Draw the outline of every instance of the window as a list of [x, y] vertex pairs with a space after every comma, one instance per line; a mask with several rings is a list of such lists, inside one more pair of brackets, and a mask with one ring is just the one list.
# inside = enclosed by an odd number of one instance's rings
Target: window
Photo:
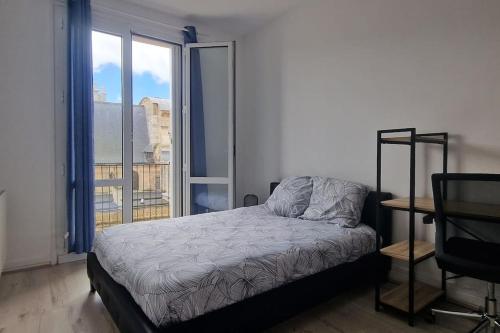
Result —
[[170, 151], [165, 150], [161, 152], [161, 160], [165, 162], [169, 162], [171, 161], [170, 158]]
[[174, 149], [171, 137], [162, 133], [162, 129], [167, 128], [166, 133], [174, 128], [171, 117], [160, 117], [161, 114], [175, 112], [171, 105], [180, 105], [179, 96], [172, 93], [174, 87], [180, 84], [180, 75], [173, 76], [173, 63], [180, 69], [180, 46], [154, 39], [133, 34], [123, 26], [117, 26], [113, 33], [103, 32], [109, 28], [104, 24], [98, 27], [104, 31], [92, 31], [93, 52], [94, 108], [94, 153], [96, 230], [101, 230], [112, 225], [139, 221], [172, 217], [173, 206], [172, 183], [175, 179], [169, 154], [167, 161], [162, 151]]

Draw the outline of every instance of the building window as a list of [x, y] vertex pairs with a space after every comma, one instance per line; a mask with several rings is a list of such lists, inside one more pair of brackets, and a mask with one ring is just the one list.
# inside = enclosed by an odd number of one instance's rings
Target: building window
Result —
[[152, 152], [144, 152], [145, 156], [145, 157], [146, 162], [150, 162], [148, 163], [154, 162], [154, 153]]
[[161, 161], [164, 162], [170, 162], [170, 151], [168, 150], [164, 150], [162, 151], [161, 152]]

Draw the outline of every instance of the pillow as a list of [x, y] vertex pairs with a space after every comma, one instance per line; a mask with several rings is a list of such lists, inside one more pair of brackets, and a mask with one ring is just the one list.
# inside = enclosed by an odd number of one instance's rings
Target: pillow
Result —
[[303, 214], [309, 204], [313, 186], [311, 177], [288, 177], [282, 181], [275, 189], [272, 194], [265, 203], [265, 206], [276, 215], [295, 218]]
[[359, 224], [365, 200], [369, 190], [366, 186], [346, 181], [333, 178], [319, 177], [312, 177], [313, 185], [313, 189], [309, 206], [299, 218], [309, 220], [328, 220], [332, 223], [337, 223], [341, 226], [346, 227], [355, 227]]

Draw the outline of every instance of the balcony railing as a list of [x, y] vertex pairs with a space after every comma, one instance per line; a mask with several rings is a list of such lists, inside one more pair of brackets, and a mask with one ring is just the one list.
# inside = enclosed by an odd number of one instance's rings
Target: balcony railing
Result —
[[[156, 162], [152, 163], [133, 163], [132, 184], [133, 191], [132, 204], [132, 218], [133, 222], [143, 221], [166, 218], [170, 217], [170, 204], [171, 172], [170, 163], [166, 162]], [[96, 230], [100, 231], [110, 226], [123, 223], [123, 216], [122, 212], [123, 204], [123, 190], [122, 186], [104, 186], [95, 188], [95, 212]], [[95, 163], [95, 179], [114, 179], [122, 177], [123, 172], [121, 164], [101, 163]]]

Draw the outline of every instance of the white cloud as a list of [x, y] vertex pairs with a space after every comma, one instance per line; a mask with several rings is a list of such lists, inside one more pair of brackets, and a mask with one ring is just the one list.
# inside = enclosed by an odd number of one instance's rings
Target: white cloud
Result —
[[[171, 78], [171, 49], [169, 48], [137, 41], [132, 41], [132, 65], [133, 73], [139, 75], [147, 73], [151, 74], [158, 84], [170, 82]], [[93, 68], [94, 72], [99, 72], [106, 64], [112, 64], [121, 68], [122, 63], [121, 54], [121, 38], [116, 36], [111, 35], [104, 33], [93, 31], [92, 36], [93, 60]]]
[[132, 43], [132, 49], [133, 71], [136, 74], [143, 74], [149, 72], [158, 83], [165, 83], [171, 81], [171, 49], [165, 47], [134, 41]]
[[92, 33], [92, 42], [93, 64], [93, 68], [94, 72], [99, 72], [104, 65], [111, 64], [121, 68], [122, 63], [121, 54], [121, 38], [116, 36], [94, 31]]

